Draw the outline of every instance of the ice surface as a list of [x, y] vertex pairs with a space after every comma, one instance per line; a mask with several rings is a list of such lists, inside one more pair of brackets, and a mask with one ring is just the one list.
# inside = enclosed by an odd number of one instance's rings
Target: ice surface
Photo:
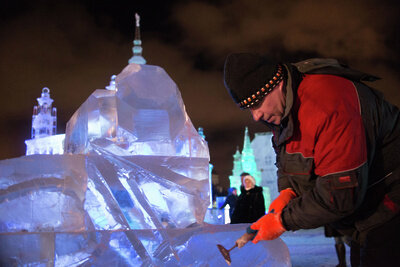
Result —
[[27, 147], [26, 151], [26, 155], [41, 154], [64, 154], [64, 144], [65, 134], [60, 134], [56, 135], [51, 135], [49, 136], [25, 140], [25, 143]]
[[85, 222], [85, 215], [83, 207], [86, 192], [87, 178], [84, 156], [80, 155], [69, 156], [65, 155], [33, 155], [24, 157], [0, 161], [0, 232], [22, 232], [45, 231], [81, 231], [86, 229]]
[[[212, 226], [203, 222], [209, 202], [209, 155], [207, 143], [198, 134], [187, 115], [178, 88], [162, 68], [154, 66], [130, 64], [116, 78], [116, 90], [96, 90], [75, 113], [68, 123], [65, 139], [66, 155], [34, 155], [0, 161], [0, 265], [49, 266], [223, 266], [225, 263], [216, 246], [218, 242], [228, 247], [244, 232], [247, 225], [234, 225]], [[290, 266], [287, 246], [280, 240], [249, 245], [231, 252], [233, 266]]]
[[[196, 181], [169, 169], [174, 167], [179, 168], [173, 158], [158, 158], [159, 166], [155, 167], [153, 161], [140, 157], [124, 158], [123, 162], [94, 155], [87, 156], [79, 155], [34, 155], [1, 161], [0, 168], [0, 184], [1, 188], [0, 203], [0, 232], [52, 230], [59, 231], [78, 231], [87, 229], [106, 230], [129, 229], [184, 228], [194, 224], [202, 224], [208, 203], [208, 184], [204, 181]], [[201, 162], [187, 162], [181, 163], [194, 168], [196, 163], [201, 166]], [[90, 218], [91, 224], [87, 223]], [[169, 166], [164, 168], [163, 164]]]
[[[246, 225], [206, 225], [185, 229], [169, 229], [165, 231], [170, 238], [170, 243], [174, 249], [173, 254], [165, 243], [161, 243], [155, 238], [157, 230], [98, 231], [80, 232], [61, 232], [44, 233], [38, 232], [27, 234], [6, 234], [0, 235], [0, 263], [5, 266], [15, 266], [29, 263], [36, 266], [166, 266], [170, 267], [181, 266], [228, 266], [217, 248], [216, 244], [221, 244], [230, 249], [235, 241], [245, 230]], [[280, 238], [274, 241], [262, 242], [255, 245], [251, 243], [240, 249], [236, 248], [230, 252], [232, 266], [273, 266], [280, 267], [291, 266], [288, 248]], [[135, 242], [143, 245], [139, 247], [135, 246]]]
[[[187, 207], [199, 198], [195, 183], [188, 189], [177, 190], [179, 184], [185, 184], [185, 177], [175, 176], [175, 183], [161, 177], [162, 171], [150, 175], [144, 168], [149, 169], [152, 162], [138, 156], [134, 156], [114, 166], [112, 161], [105, 156], [93, 155], [33, 155], [0, 161], [0, 266], [19, 266], [24, 265], [49, 266], [224, 266], [224, 261], [215, 244], [220, 243], [227, 247], [232, 246], [237, 238], [243, 234], [247, 225], [209, 225], [202, 223], [196, 223], [196, 215], [188, 214], [193, 210]], [[250, 244], [242, 249], [235, 249], [231, 254], [232, 266], [290, 266], [290, 258], [286, 245], [279, 239], [274, 241], [262, 242], [256, 245]], [[155, 194], [154, 200], [151, 194], [158, 189], [167, 193]], [[168, 164], [173, 165], [174, 157]]]
[[[87, 200], [84, 207], [90, 214], [97, 229], [115, 229], [112, 223], [105, 218], [104, 214], [109, 213], [109, 218], [116, 212], [112, 210], [108, 211], [106, 207], [115, 206], [118, 212], [122, 213], [131, 229], [150, 229], [167, 227], [168, 228], [184, 228], [196, 223], [201, 224], [208, 204], [208, 180], [198, 180], [190, 178], [191, 173], [190, 169], [195, 169], [204, 166], [207, 160], [194, 159], [185, 161], [181, 158], [174, 158], [143, 156], [137, 156], [118, 158], [113, 158], [109, 156], [87, 156], [87, 164], [89, 180]], [[187, 169], [185, 174], [182, 169], [184, 165]], [[104, 203], [109, 204], [104, 207]]]

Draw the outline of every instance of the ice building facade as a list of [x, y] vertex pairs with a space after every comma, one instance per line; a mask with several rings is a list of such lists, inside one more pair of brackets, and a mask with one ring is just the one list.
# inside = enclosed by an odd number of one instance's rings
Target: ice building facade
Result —
[[[269, 207], [272, 198], [271, 193], [272, 186], [277, 187], [275, 177], [275, 186], [271, 180], [272, 176], [271, 176], [269, 171], [274, 168], [271, 164], [274, 165], [275, 161], [271, 161], [267, 162], [261, 159], [269, 159], [270, 153], [267, 153], [271, 150], [269, 149], [264, 150], [264, 143], [260, 144], [260, 135], [256, 134], [254, 139], [251, 143], [247, 127], [245, 127], [243, 147], [242, 152], [240, 152], [238, 147], [233, 157], [233, 165], [232, 174], [229, 178], [230, 182], [230, 187], [234, 187], [238, 189], [238, 193], [241, 194], [239, 189], [242, 183], [240, 177], [240, 173], [246, 172], [252, 175], [255, 179], [257, 185], [263, 187], [263, 194], [265, 202], [265, 206]], [[264, 174], [264, 170], [269, 170], [266, 171]], [[276, 172], [275, 175], [276, 178]]]
[[26, 148], [26, 155], [39, 154], [63, 154], [63, 143], [65, 135], [61, 134], [57, 135], [57, 111], [56, 107], [52, 107], [53, 100], [50, 96], [50, 92], [49, 88], [45, 87], [42, 90], [41, 97], [37, 98], [38, 104], [34, 106], [32, 118], [31, 139], [25, 140]]
[[255, 133], [254, 139], [250, 142], [253, 149], [256, 163], [261, 173], [261, 185], [269, 188], [269, 191], [271, 199], [275, 199], [279, 194], [278, 190], [277, 179], [277, 168], [275, 164], [276, 160], [276, 155], [272, 145], [272, 132], [264, 132], [260, 133]]

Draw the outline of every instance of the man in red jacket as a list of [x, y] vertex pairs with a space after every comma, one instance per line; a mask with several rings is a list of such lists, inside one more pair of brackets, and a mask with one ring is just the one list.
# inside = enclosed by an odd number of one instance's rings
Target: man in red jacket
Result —
[[288, 230], [308, 229], [328, 225], [341, 233], [351, 238], [351, 266], [393, 266], [399, 262], [400, 254], [394, 249], [400, 241], [400, 113], [398, 108], [385, 101], [381, 93], [365, 85], [362, 81], [373, 81], [379, 78], [346, 67], [331, 59], [312, 59], [293, 64], [279, 64], [257, 54], [242, 53], [228, 55], [224, 70], [225, 85], [234, 100], [240, 108], [250, 110], [254, 120], [265, 123], [273, 132], [273, 144], [277, 157], [279, 196], [271, 203], [268, 213], [250, 226], [247, 233], [236, 242], [240, 248], [256, 234], [253, 242], [275, 239]]

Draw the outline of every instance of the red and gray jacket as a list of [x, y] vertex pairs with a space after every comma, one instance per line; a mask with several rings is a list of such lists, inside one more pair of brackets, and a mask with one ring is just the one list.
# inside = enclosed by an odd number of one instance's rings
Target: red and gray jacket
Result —
[[[286, 82], [287, 100], [287, 113], [280, 126], [273, 126], [273, 144], [277, 154], [278, 180], [279, 190], [291, 187], [299, 196], [291, 201], [282, 212], [282, 221], [287, 230], [307, 229], [329, 224], [344, 225], [357, 228], [360, 232], [365, 231], [389, 220], [399, 213], [400, 189], [400, 116], [399, 109], [384, 100], [382, 94], [362, 83], [363, 80], [374, 80], [375, 77], [343, 67], [334, 60], [314, 59], [286, 65], [289, 77]], [[296, 71], [302, 77], [296, 82], [293, 78]]]

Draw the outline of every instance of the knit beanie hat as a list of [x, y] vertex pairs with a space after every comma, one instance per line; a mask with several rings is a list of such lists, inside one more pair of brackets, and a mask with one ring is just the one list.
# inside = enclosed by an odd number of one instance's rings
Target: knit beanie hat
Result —
[[245, 109], [257, 104], [276, 87], [285, 76], [285, 71], [282, 65], [275, 63], [264, 57], [257, 54], [247, 53], [235, 53], [229, 55], [226, 59], [224, 67], [224, 84], [235, 102], [238, 104], [241, 109]]

